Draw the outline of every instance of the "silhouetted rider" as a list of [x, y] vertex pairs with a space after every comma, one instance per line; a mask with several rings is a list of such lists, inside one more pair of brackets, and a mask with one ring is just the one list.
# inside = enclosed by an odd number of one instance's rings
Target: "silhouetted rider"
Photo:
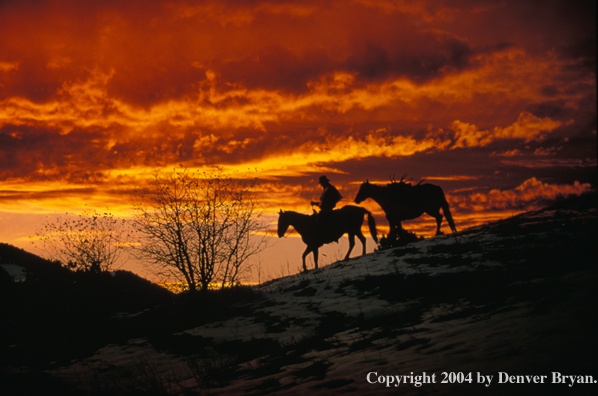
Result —
[[331, 184], [329, 179], [325, 176], [321, 176], [319, 179], [319, 183], [322, 187], [323, 191], [319, 202], [312, 201], [311, 204], [319, 207], [321, 212], [332, 212], [336, 205], [342, 198], [342, 196], [339, 192], [336, 187]]
[[312, 201], [311, 204], [320, 207], [320, 212], [316, 214], [315, 211], [313, 217], [318, 239], [322, 243], [329, 243], [335, 240], [338, 241], [338, 235], [332, 235], [331, 230], [333, 219], [333, 210], [338, 202], [342, 199], [342, 196], [336, 188], [331, 184], [329, 179], [325, 176], [321, 176], [319, 179], [319, 183], [323, 189], [319, 202]]

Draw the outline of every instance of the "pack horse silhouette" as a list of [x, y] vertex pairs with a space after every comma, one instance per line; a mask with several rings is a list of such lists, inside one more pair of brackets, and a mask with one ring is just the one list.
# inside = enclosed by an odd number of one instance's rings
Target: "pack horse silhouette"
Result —
[[316, 215], [310, 215], [302, 214], [292, 211], [279, 211], [278, 228], [278, 235], [281, 239], [291, 225], [300, 235], [307, 247], [302, 256], [304, 271], [307, 271], [306, 262], [306, 256], [313, 252], [315, 268], [318, 269], [318, 249], [325, 244], [336, 242], [345, 234], [348, 234], [349, 240], [349, 249], [344, 259], [348, 259], [352, 250], [355, 245], [355, 235], [361, 241], [363, 248], [362, 254], [366, 254], [366, 239], [361, 230], [365, 215], [367, 214], [369, 230], [375, 242], [378, 242], [375, 220], [372, 214], [364, 208], [356, 206], [348, 205], [340, 209], [327, 213], [320, 213]]
[[[358, 204], [369, 198], [378, 203], [385, 213], [390, 226], [389, 239], [393, 240], [403, 232], [401, 221], [414, 219], [425, 213], [435, 218], [437, 226], [436, 235], [442, 235], [440, 231], [443, 213], [453, 233], [457, 231], [447, 200], [441, 187], [433, 184], [421, 184], [421, 182], [414, 186], [409, 183], [403, 181], [404, 175], [400, 182], [391, 179], [391, 183], [386, 186], [381, 186], [367, 182], [362, 183], [354, 201]], [[439, 212], [442, 207], [442, 213]]]

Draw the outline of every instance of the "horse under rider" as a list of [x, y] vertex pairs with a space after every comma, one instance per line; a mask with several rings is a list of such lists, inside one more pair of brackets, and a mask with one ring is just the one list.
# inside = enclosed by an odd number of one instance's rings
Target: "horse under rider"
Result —
[[320, 207], [320, 213], [331, 213], [335, 207], [338, 202], [343, 198], [339, 192], [336, 187], [331, 184], [329, 179], [325, 176], [321, 176], [319, 179], [319, 183], [323, 189], [319, 202], [312, 201], [311, 205]]

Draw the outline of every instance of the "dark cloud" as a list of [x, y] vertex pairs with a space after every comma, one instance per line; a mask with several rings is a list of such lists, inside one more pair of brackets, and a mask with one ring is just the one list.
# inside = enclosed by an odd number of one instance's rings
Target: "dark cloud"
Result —
[[[389, 15], [377, 9], [362, 9], [359, 13], [345, 11], [342, 4], [318, 5], [320, 11], [308, 18], [280, 12], [276, 7], [297, 6], [302, 2], [269, 3], [259, 2], [241, 7], [251, 18], [239, 24], [226, 21], [226, 11], [234, 15], [237, 10], [215, 6], [218, 12], [208, 15], [189, 13], [193, 17], [181, 18], [175, 4], [166, 7], [157, 2], [138, 8], [128, 4], [121, 7], [114, 3], [93, 2], [85, 6], [73, 3], [69, 6], [45, 4], [30, 16], [23, 7], [11, 20], [26, 20], [27, 37], [17, 38], [17, 32], [23, 29], [14, 22], [3, 30], [11, 39], [0, 54], [21, 63], [5, 94], [17, 94], [39, 102], [47, 101], [65, 81], [84, 78], [91, 69], [112, 74], [108, 87], [110, 95], [137, 106], [147, 107], [172, 99], [193, 96], [206, 80], [205, 72], [210, 68], [227, 83], [241, 84], [249, 88], [275, 89], [298, 93], [307, 91], [307, 84], [335, 71], [357, 72], [359, 80], [370, 81], [400, 76], [422, 82], [452, 68], [460, 69], [467, 66], [470, 49], [464, 41], [444, 33], [421, 30], [402, 14]], [[337, 18], [340, 12], [345, 19]], [[44, 13], [49, 17], [38, 17]]]
[[[74, 71], [69, 71], [70, 75], [67, 77], [63, 70], [53, 70], [49, 69], [44, 65], [49, 61], [46, 59], [27, 59], [23, 61], [19, 61], [17, 69], [11, 71], [4, 76], [0, 75], [0, 81], [3, 89], [0, 90], [0, 100], [12, 97], [22, 97], [36, 103], [45, 103], [52, 99], [60, 89], [67, 78], [75, 80], [78, 76]], [[85, 75], [82, 72], [79, 76]]]
[[573, 69], [578, 68], [583, 71], [591, 74], [596, 75], [596, 36], [592, 37], [587, 37], [575, 42], [559, 47], [559, 52], [562, 57], [574, 61], [575, 63], [572, 67]]
[[75, 130], [68, 134], [62, 134], [60, 130], [50, 128], [43, 126], [35, 127], [6, 125], [0, 129], [0, 173], [5, 178], [25, 178], [33, 180], [45, 180], [64, 179], [73, 174], [84, 174], [108, 169], [109, 165], [106, 161], [101, 148], [102, 134], [91, 130]]
[[417, 41], [421, 42], [422, 48], [404, 48], [400, 46], [385, 47], [372, 41], [367, 41], [357, 49], [344, 65], [348, 71], [357, 72], [362, 79], [369, 80], [383, 80], [393, 77], [404, 77], [419, 82], [423, 82], [438, 75], [456, 70], [462, 69], [468, 65], [468, 56], [471, 51], [467, 44], [455, 39], [444, 39], [432, 35], [424, 38], [418, 37]]
[[179, 65], [175, 67], [159, 66], [150, 62], [141, 65], [137, 64], [123, 65], [116, 69], [107, 86], [107, 91], [110, 96], [117, 98], [135, 106], [139, 106], [147, 109], [154, 105], [172, 100], [196, 96], [200, 85], [206, 78], [204, 73], [190, 66], [185, 68]]
[[323, 50], [310, 51], [300, 57], [287, 48], [278, 46], [267, 48], [254, 54], [248, 58], [223, 64], [221, 68], [222, 77], [227, 81], [238, 83], [249, 88], [276, 89], [281, 89], [293, 92], [305, 92], [308, 88], [308, 82], [317, 80], [320, 75], [332, 72], [336, 66]]

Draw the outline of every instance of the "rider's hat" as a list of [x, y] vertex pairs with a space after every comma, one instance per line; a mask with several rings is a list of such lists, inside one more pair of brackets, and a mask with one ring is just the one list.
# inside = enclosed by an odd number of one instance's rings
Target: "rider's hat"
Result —
[[320, 176], [319, 181], [320, 184], [328, 182], [330, 182], [330, 180], [324, 175], [322, 176]]

